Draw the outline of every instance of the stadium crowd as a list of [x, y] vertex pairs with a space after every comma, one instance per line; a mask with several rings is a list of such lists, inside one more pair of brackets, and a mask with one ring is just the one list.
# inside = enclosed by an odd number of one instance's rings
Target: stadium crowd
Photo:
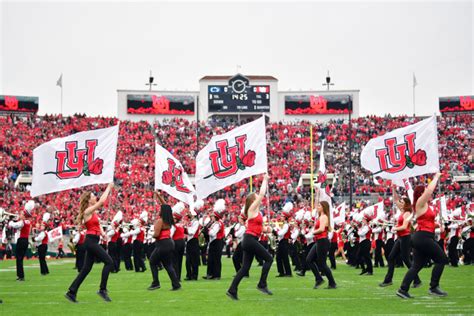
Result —
[[[111, 126], [120, 122], [120, 127], [115, 176], [117, 185], [121, 187], [117, 194], [112, 196], [106, 207], [111, 210], [122, 209], [125, 214], [125, 220], [130, 220], [135, 213], [145, 210], [153, 214], [157, 204], [153, 198], [154, 174], [154, 139], [181, 161], [188, 174], [195, 174], [195, 158], [199, 148], [203, 147], [213, 135], [221, 134], [237, 126], [237, 120], [211, 120], [199, 123], [177, 118], [151, 124], [144, 122], [119, 121], [115, 118], [89, 117], [78, 115], [68, 117], [43, 115], [22, 117], [8, 116], [0, 117], [0, 192], [0, 207], [13, 211], [20, 208], [21, 203], [30, 198], [25, 186], [14, 187], [15, 182], [21, 171], [32, 171], [32, 152], [35, 147], [54, 138], [66, 136], [81, 131]], [[267, 124], [267, 130], [271, 202], [263, 201], [270, 204], [271, 212], [278, 212], [286, 200], [297, 200], [297, 196], [308, 199], [310, 194], [309, 187], [297, 187], [301, 174], [310, 172], [309, 146], [310, 132], [310, 122], [302, 121], [297, 123], [275, 122]], [[448, 194], [448, 208], [453, 209], [471, 198], [471, 187], [455, 182], [453, 176], [470, 173], [474, 168], [472, 150], [474, 141], [471, 136], [474, 132], [472, 114], [438, 117], [439, 143], [442, 173], [440, 191]], [[352, 161], [354, 206], [358, 207], [365, 196], [373, 193], [383, 196], [390, 194], [390, 185], [376, 185], [369, 173], [360, 167], [360, 152], [367, 141], [388, 131], [411, 124], [419, 119], [405, 116], [395, 117], [388, 116], [382, 117], [371, 116], [352, 119]], [[325, 152], [327, 172], [335, 175], [332, 191], [335, 197], [349, 195], [349, 126], [347, 121], [333, 120], [326, 123], [313, 123], [314, 163], [317, 171], [321, 139], [327, 139]], [[49, 208], [57, 221], [66, 227], [73, 222], [80, 190], [71, 190], [38, 197], [40, 207]], [[242, 181], [210, 196], [209, 205], [218, 198], [225, 198], [231, 214], [237, 214], [240, 210], [242, 199], [249, 190], [249, 181]], [[253, 185], [259, 186], [259, 178], [255, 177]]]

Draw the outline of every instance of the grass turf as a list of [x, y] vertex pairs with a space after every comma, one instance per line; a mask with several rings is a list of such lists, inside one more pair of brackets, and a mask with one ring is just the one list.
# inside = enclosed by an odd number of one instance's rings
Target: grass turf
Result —
[[[113, 302], [105, 303], [96, 293], [100, 280], [101, 264], [96, 264], [88, 277], [82, 285], [78, 294], [79, 304], [72, 304], [64, 298], [64, 293], [76, 275], [73, 265], [73, 259], [53, 260], [48, 261], [50, 272], [49, 276], [40, 276], [38, 260], [25, 261], [26, 282], [16, 282], [15, 261], [0, 262], [0, 297], [4, 302], [0, 307], [0, 315], [46, 315], [51, 314], [126, 315], [155, 314], [168, 315], [270, 315], [359, 314], [474, 314], [474, 266], [462, 266], [458, 268], [446, 267], [441, 282], [441, 288], [448, 292], [449, 297], [441, 298], [428, 295], [429, 280], [431, 268], [423, 269], [420, 276], [423, 282], [422, 288], [411, 289], [410, 293], [416, 297], [412, 300], [402, 300], [394, 295], [407, 269], [401, 267], [395, 270], [394, 284], [386, 288], [377, 287], [382, 280], [387, 268], [375, 268], [374, 276], [358, 276], [360, 271], [338, 262], [337, 270], [333, 272], [338, 286], [338, 290], [325, 290], [326, 282], [321, 289], [313, 290], [314, 280], [311, 272], [304, 277], [275, 278], [277, 265], [273, 264], [268, 281], [269, 287], [274, 293], [273, 297], [265, 295], [255, 289], [262, 268], [253, 265], [249, 279], [244, 278], [239, 289], [239, 301], [232, 301], [225, 294], [234, 274], [231, 260], [223, 257], [223, 278], [219, 281], [200, 280], [191, 282], [182, 282], [182, 290], [173, 292], [166, 271], [160, 271], [161, 289], [153, 291], [145, 290], [151, 282], [151, 275], [148, 269], [144, 274], [126, 271], [110, 275], [108, 289]], [[205, 267], [200, 267], [201, 276]]]

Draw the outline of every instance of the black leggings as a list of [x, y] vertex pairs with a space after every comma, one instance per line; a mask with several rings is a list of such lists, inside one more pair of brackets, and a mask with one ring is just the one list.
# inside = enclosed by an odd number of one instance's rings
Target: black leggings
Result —
[[113, 260], [110, 256], [99, 243], [100, 237], [95, 235], [86, 235], [84, 244], [85, 248], [85, 253], [84, 264], [76, 278], [73, 282], [69, 288], [69, 291], [75, 294], [77, 293], [80, 286], [91, 270], [96, 258], [105, 263], [102, 272], [100, 287], [100, 290], [106, 290], [108, 278], [110, 273], [114, 268]]
[[153, 285], [160, 285], [158, 274], [158, 264], [162, 261], [164, 268], [165, 268], [172, 283], [173, 288], [179, 288], [180, 286], [179, 280], [173, 267], [173, 260], [174, 242], [171, 238], [169, 238], [156, 241], [156, 245], [150, 258], [150, 269], [152, 274], [153, 280]]
[[[313, 245], [306, 258], [306, 263], [311, 269], [317, 281], [322, 281], [321, 275], [318, 270], [318, 266], [323, 271], [328, 280], [330, 286], [336, 285], [336, 284], [331, 271], [329, 267], [327, 266], [326, 261], [328, 254], [330, 243], [327, 238], [323, 238], [317, 240]], [[315, 258], [316, 260], [316, 265], [315, 262]]]
[[[388, 270], [383, 283], [388, 283], [392, 282], [395, 267], [397, 258], [400, 256], [405, 265], [410, 269], [412, 265], [410, 258], [411, 242], [411, 236], [409, 235], [398, 238], [389, 255], [387, 259], [388, 261]], [[417, 273], [414, 279], [414, 283], [417, 284], [422, 283]]]
[[245, 234], [242, 242], [243, 256], [243, 263], [241, 269], [237, 273], [233, 280], [229, 289], [230, 293], [237, 293], [238, 286], [244, 276], [248, 275], [254, 256], [258, 256], [258, 257], [263, 259], [264, 263], [263, 264], [261, 276], [259, 281], [258, 286], [262, 288], [267, 287], [267, 279], [273, 260], [273, 259], [269, 252], [259, 243], [258, 238], [249, 234]]
[[78, 244], [76, 247], [76, 267], [79, 273], [82, 268], [84, 264], [85, 250], [85, 246], [83, 242], [82, 244]]
[[416, 231], [412, 237], [412, 243], [414, 250], [414, 258], [413, 265], [406, 274], [403, 280], [401, 287], [402, 290], [408, 291], [412, 282], [421, 270], [430, 259], [434, 260], [434, 265], [431, 277], [430, 288], [434, 288], [438, 286], [444, 267], [449, 262], [444, 252], [434, 239], [434, 233], [422, 231]]
[[47, 244], [42, 244], [38, 246], [38, 255], [40, 266], [40, 273], [44, 275], [49, 273], [49, 271], [46, 260], [47, 248]]
[[23, 262], [26, 252], [28, 248], [28, 239], [26, 238], [19, 238], [17, 241], [15, 254], [16, 260], [16, 265], [17, 277], [20, 278], [24, 278], [24, 271]]

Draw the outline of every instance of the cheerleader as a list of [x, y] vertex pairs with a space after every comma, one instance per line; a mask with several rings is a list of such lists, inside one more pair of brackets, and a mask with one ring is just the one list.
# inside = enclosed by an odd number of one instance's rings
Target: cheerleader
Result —
[[171, 237], [171, 228], [174, 224], [172, 212], [172, 208], [167, 204], [159, 193], [156, 193], [161, 204], [160, 217], [154, 224], [154, 234], [153, 236], [156, 240], [156, 244], [150, 259], [150, 269], [152, 274], [153, 280], [148, 290], [155, 290], [161, 288], [158, 275], [158, 265], [161, 261], [167, 272], [172, 284], [172, 291], [179, 290], [181, 287], [180, 283], [173, 266], [173, 259], [174, 243]]
[[272, 292], [268, 289], [267, 282], [267, 277], [273, 261], [273, 259], [269, 252], [259, 243], [258, 239], [263, 230], [263, 218], [259, 210], [262, 200], [265, 195], [269, 177], [265, 173], [262, 183], [259, 194], [252, 193], [247, 196], [244, 211], [244, 215], [248, 218], [247, 223], [247, 229], [242, 242], [243, 256], [243, 264], [241, 268], [238, 272], [226, 293], [232, 300], [238, 300], [238, 286], [244, 276], [248, 274], [253, 260], [254, 256], [258, 256], [264, 260], [261, 276], [257, 287], [263, 294], [272, 295]]
[[38, 256], [40, 265], [40, 269], [41, 275], [45, 275], [49, 274], [49, 271], [46, 260], [46, 256], [48, 247], [48, 240], [49, 240], [45, 225], [43, 222], [41, 225], [38, 225], [39, 231], [40, 231], [38, 235], [34, 238], [35, 242], [38, 243]]
[[225, 202], [222, 198], [216, 201], [214, 206], [214, 210], [211, 216], [211, 221], [212, 223], [209, 229], [209, 245], [208, 256], [207, 275], [202, 277], [203, 279], [212, 280], [220, 280], [221, 276], [222, 264], [221, 260], [222, 258], [222, 252], [224, 245], [225, 230], [224, 225], [221, 219], [222, 218], [222, 214], [225, 209]]
[[[396, 262], [396, 258], [400, 256], [409, 270], [412, 265], [410, 260], [411, 244], [411, 221], [413, 216], [411, 203], [408, 197], [404, 197], [400, 199], [396, 191], [396, 187], [392, 185], [393, 198], [397, 206], [401, 213], [397, 221], [397, 226], [392, 229], [397, 234], [398, 238], [393, 247], [391, 252], [388, 257], [388, 270], [384, 280], [379, 286], [384, 287], [392, 285], [392, 280]], [[415, 275], [414, 282], [414, 288], [421, 286], [421, 281], [418, 275]]]
[[85, 238], [85, 234], [83, 230], [79, 227], [75, 234], [74, 235], [73, 242], [76, 246], [76, 254], [75, 267], [79, 273], [82, 268], [84, 263], [85, 251], [85, 244], [84, 246]]
[[[329, 282], [327, 289], [334, 289], [337, 287], [331, 271], [326, 262], [330, 246], [330, 242], [328, 238], [328, 232], [332, 230], [330, 223], [330, 214], [329, 203], [325, 201], [319, 202], [317, 207], [318, 215], [313, 231], [316, 241], [312, 247], [306, 259], [306, 263], [311, 269], [316, 279], [314, 289], [317, 289], [324, 282], [319, 273], [318, 267], [322, 269]], [[317, 265], [313, 262], [316, 260]]]
[[34, 200], [29, 200], [25, 205], [24, 211], [21, 212], [18, 221], [10, 221], [8, 225], [9, 227], [20, 231], [19, 237], [17, 241], [15, 255], [16, 261], [17, 281], [24, 281], [24, 273], [23, 262], [26, 252], [28, 248], [28, 240], [31, 228], [31, 223], [29, 219], [32, 215], [32, 211], [35, 206]]
[[71, 302], [77, 303], [76, 296], [80, 286], [91, 270], [94, 263], [94, 259], [98, 258], [105, 263], [102, 272], [100, 288], [97, 294], [108, 303], [112, 300], [108, 297], [107, 284], [109, 274], [114, 268], [113, 260], [99, 244], [100, 236], [105, 237], [105, 233], [102, 228], [96, 211], [103, 206], [114, 184], [110, 183], [98, 201], [95, 195], [88, 191], [84, 192], [80, 198], [80, 204], [79, 213], [77, 219], [78, 224], [83, 224], [87, 228], [85, 242], [85, 255], [84, 264], [78, 275], [69, 288], [65, 296]]
[[181, 221], [183, 217], [182, 213], [185, 207], [183, 202], [179, 202], [172, 208], [174, 220], [174, 224], [171, 229], [171, 236], [175, 245], [175, 248], [173, 254], [173, 262], [175, 271], [179, 280], [181, 281], [182, 264], [185, 248], [184, 231], [184, 227]]
[[282, 213], [284, 222], [283, 226], [275, 231], [278, 237], [278, 244], [276, 256], [277, 265], [278, 273], [277, 277], [292, 277], [292, 272], [290, 267], [289, 256], [289, 240], [291, 232], [290, 231], [288, 222], [291, 215], [291, 211], [293, 208], [293, 203], [288, 202], [284, 205]]
[[439, 283], [444, 267], [448, 262], [446, 255], [439, 245], [435, 242], [434, 235], [435, 229], [437, 224], [435, 220], [436, 214], [432, 207], [429, 205], [429, 201], [436, 187], [438, 181], [441, 174], [437, 173], [427, 187], [421, 185], [416, 187], [414, 191], [414, 199], [413, 203], [415, 210], [415, 214], [417, 222], [417, 228], [412, 238], [412, 243], [414, 250], [414, 257], [413, 264], [405, 276], [400, 288], [397, 292], [397, 295], [402, 298], [412, 298], [408, 292], [411, 284], [420, 271], [431, 258], [434, 262], [434, 266], [432, 271], [429, 294], [436, 296], [447, 296], [447, 293], [443, 291], [439, 288]]
[[[199, 268], [200, 258], [199, 240], [200, 230], [200, 225], [198, 220], [195, 215], [197, 215], [195, 211], [191, 209], [187, 214], [188, 218], [188, 223], [186, 227], [187, 240], [186, 247], [186, 281], [194, 281], [198, 279]], [[197, 200], [194, 206], [196, 210], [198, 210], [203, 207], [203, 200]]]

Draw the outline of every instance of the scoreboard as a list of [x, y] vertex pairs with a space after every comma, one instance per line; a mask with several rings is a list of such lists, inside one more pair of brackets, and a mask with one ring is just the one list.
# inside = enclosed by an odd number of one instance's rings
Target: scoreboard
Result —
[[453, 97], [439, 97], [439, 106], [440, 112], [461, 112], [474, 111], [474, 96], [457, 96]]
[[39, 103], [39, 97], [19, 96], [12, 96], [0, 95], [0, 111], [16, 112], [23, 113], [32, 112], [30, 113], [35, 113], [38, 111]]
[[239, 74], [230, 79], [227, 85], [208, 85], [208, 112], [270, 112], [270, 85], [251, 85], [247, 78]]

